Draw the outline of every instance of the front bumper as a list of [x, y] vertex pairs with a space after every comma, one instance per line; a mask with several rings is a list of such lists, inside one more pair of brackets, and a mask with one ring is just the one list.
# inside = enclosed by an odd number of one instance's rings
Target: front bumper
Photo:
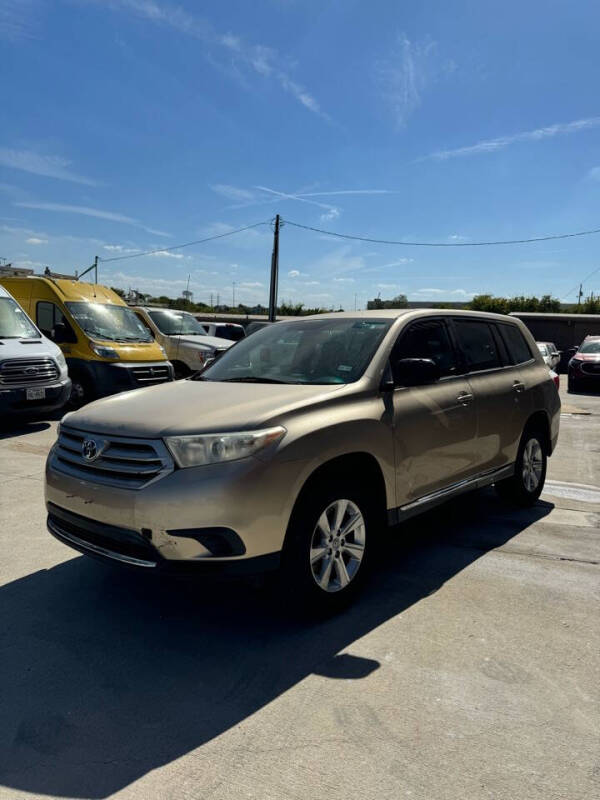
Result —
[[92, 386], [96, 397], [101, 398], [125, 391], [154, 385], [174, 380], [174, 373], [172, 365], [169, 361], [153, 362], [108, 362], [92, 360], [87, 361], [82, 359], [67, 359], [69, 371], [75, 374], [85, 376]]
[[201, 560], [184, 560], [176, 561], [163, 558], [160, 553], [144, 535], [135, 531], [99, 523], [79, 515], [73, 514], [48, 503], [47, 530], [60, 541], [84, 554], [105, 562], [149, 572], [176, 576], [185, 575], [202, 575], [219, 577], [251, 575], [277, 569], [280, 562], [279, 553], [275, 553], [238, 560], [230, 560], [210, 562]]
[[33, 388], [44, 388], [45, 392], [44, 398], [39, 400], [27, 400], [27, 387], [6, 387], [0, 386], [0, 413], [13, 414], [38, 414], [50, 412], [63, 407], [69, 399], [71, 392], [71, 380], [67, 378], [59, 383], [43, 387], [37, 385]]
[[[271, 556], [273, 561], [281, 550], [292, 508], [306, 467], [303, 461], [264, 462], [252, 457], [236, 461], [185, 469], [177, 469], [138, 489], [103, 485], [61, 472], [51, 450], [46, 467], [46, 501], [49, 514], [56, 508], [89, 524], [132, 533], [147, 555], [141, 559], [153, 562], [161, 569], [176, 562], [206, 566], [209, 571], [230, 570], [225, 565]], [[73, 530], [70, 538], [60, 531], [61, 525], [55, 522], [52, 533], [75, 548], [94, 554], [74, 539], [86, 539]], [[114, 544], [104, 542], [103, 548], [110, 550]]]

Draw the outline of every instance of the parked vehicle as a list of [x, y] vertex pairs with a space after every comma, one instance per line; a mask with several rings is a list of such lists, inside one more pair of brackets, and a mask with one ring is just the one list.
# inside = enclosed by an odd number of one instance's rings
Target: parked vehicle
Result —
[[179, 310], [145, 307], [136, 307], [134, 310], [140, 320], [165, 350], [169, 359], [173, 365], [176, 379], [184, 378], [204, 367], [206, 363], [222, 354], [232, 344], [231, 340], [207, 335], [204, 328], [191, 313]]
[[569, 362], [568, 369], [568, 392], [575, 392], [586, 385], [600, 387], [600, 336], [587, 336], [574, 354]]
[[94, 399], [135, 388], [172, 381], [173, 369], [164, 351], [138, 319], [135, 314], [114, 291], [101, 285], [44, 276], [0, 276], [0, 282], [19, 302], [45, 336], [57, 344], [65, 355], [72, 383], [71, 401], [78, 406]]
[[244, 327], [241, 324], [225, 322], [206, 321], [197, 318], [199, 323], [203, 328], [207, 335], [235, 342], [245, 338], [246, 334]]
[[536, 502], [544, 485], [547, 457], [553, 452], [559, 433], [560, 399], [541, 355], [524, 324], [505, 316], [446, 310], [385, 310], [325, 314], [270, 326], [238, 343], [202, 372], [188, 380], [106, 400], [65, 416], [47, 462], [46, 491], [49, 531], [80, 552], [154, 572], [185, 570], [216, 574], [279, 568], [282, 587], [294, 602], [324, 610], [350, 598], [364, 580], [372, 551], [385, 523], [397, 523], [464, 492], [493, 484], [510, 501], [526, 506]]
[[59, 348], [42, 334], [7, 290], [0, 286], [0, 412], [3, 416], [7, 414], [39, 414], [61, 408], [68, 401], [71, 391], [71, 381], [68, 376], [65, 358]]
[[550, 371], [550, 375], [558, 391], [560, 388], [560, 376], [558, 373], [551, 369]]
[[557, 350], [555, 344], [551, 342], [536, 342], [537, 345], [546, 363], [551, 370], [556, 370], [560, 362], [561, 352]]
[[258, 331], [275, 323], [268, 321], [251, 321], [247, 326], [245, 330], [246, 337]]

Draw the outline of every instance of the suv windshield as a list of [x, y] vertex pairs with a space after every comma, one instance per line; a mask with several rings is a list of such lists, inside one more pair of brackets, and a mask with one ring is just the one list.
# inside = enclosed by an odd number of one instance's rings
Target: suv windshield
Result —
[[0, 339], [5, 338], [39, 338], [40, 334], [36, 328], [23, 311], [13, 299], [8, 297], [2, 297], [0, 300]]
[[76, 321], [86, 334], [95, 339], [112, 341], [147, 342], [153, 341], [150, 333], [132, 310], [127, 307], [107, 304], [80, 302], [70, 302], [65, 304]]
[[203, 372], [199, 379], [214, 381], [317, 384], [344, 384], [354, 382], [362, 375], [391, 324], [391, 319], [375, 319], [329, 318], [313, 319], [269, 326], [242, 340], [232, 349], [227, 351], [211, 366]]
[[162, 334], [166, 335], [178, 335], [182, 334], [191, 335], [201, 335], [205, 336], [206, 332], [202, 326], [192, 315], [187, 312], [168, 310], [155, 310], [147, 312]]
[[580, 346], [579, 351], [580, 353], [593, 354], [600, 354], [600, 339], [585, 342]]

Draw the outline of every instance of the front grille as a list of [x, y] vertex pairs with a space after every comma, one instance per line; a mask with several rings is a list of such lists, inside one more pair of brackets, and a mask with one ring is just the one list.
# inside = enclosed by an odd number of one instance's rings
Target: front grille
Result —
[[133, 368], [131, 371], [134, 375], [136, 382], [141, 386], [145, 386], [171, 381], [171, 373], [168, 365], [147, 365]]
[[25, 384], [29, 385], [39, 383], [51, 383], [57, 380], [59, 376], [59, 372], [56, 362], [48, 357], [43, 358], [32, 358], [7, 360], [0, 363], [0, 384], [7, 385], [21, 385]]
[[600, 362], [584, 362], [581, 367], [582, 372], [592, 375], [600, 376]]
[[139, 489], [158, 479], [173, 470], [173, 461], [165, 445], [159, 440], [143, 440], [110, 435], [106, 436], [72, 429], [62, 425], [52, 456], [52, 467], [58, 471], [90, 482], [130, 489]]

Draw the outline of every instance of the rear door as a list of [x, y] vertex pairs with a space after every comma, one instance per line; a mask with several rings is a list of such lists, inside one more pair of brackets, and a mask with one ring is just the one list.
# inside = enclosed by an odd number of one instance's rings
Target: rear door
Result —
[[391, 355], [392, 367], [401, 358], [431, 358], [439, 365], [441, 380], [428, 385], [408, 387], [400, 385], [395, 376], [396, 387], [393, 396], [397, 502], [400, 506], [447, 487], [471, 475], [475, 450], [476, 422], [470, 388], [467, 380], [460, 372], [456, 351], [445, 320], [441, 317], [420, 320], [409, 325], [399, 336]]
[[486, 319], [462, 317], [453, 319], [453, 328], [458, 346], [462, 355], [465, 373], [473, 396], [477, 422], [477, 442], [473, 473], [481, 473], [494, 470], [510, 464], [514, 459], [523, 427], [525, 389], [518, 367], [511, 363], [506, 346], [499, 333], [496, 323]]

